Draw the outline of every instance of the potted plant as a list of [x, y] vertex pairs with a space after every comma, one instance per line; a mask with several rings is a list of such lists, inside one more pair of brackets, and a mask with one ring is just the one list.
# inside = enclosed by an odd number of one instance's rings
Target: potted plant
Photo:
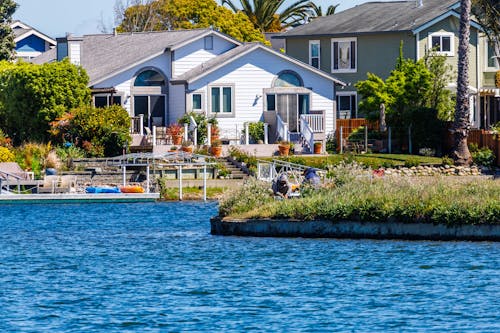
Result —
[[322, 143], [320, 142], [314, 142], [314, 154], [321, 154], [322, 152]]
[[170, 152], [174, 152], [178, 150], [178, 147], [176, 146], [171, 146], [169, 150]]
[[174, 145], [180, 145], [182, 142], [182, 137], [184, 133], [184, 129], [181, 125], [177, 124], [172, 124], [166, 128], [166, 133], [169, 137], [170, 136]]
[[211, 140], [210, 142], [212, 142], [219, 139], [219, 135], [220, 133], [219, 129], [216, 124], [212, 124], [210, 132]]
[[279, 153], [280, 156], [288, 156], [290, 151], [290, 142], [288, 141], [280, 141], [278, 145]]
[[211, 154], [216, 157], [220, 157], [222, 154], [222, 143], [220, 139], [218, 139], [211, 142]]
[[193, 151], [193, 142], [190, 140], [185, 140], [187, 141], [183, 141], [181, 146], [181, 150], [188, 153], [192, 153]]

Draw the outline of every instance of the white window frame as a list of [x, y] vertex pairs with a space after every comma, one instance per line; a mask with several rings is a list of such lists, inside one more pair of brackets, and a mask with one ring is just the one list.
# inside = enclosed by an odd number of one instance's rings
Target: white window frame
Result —
[[429, 50], [434, 50], [432, 40], [433, 37], [440, 37], [440, 48], [442, 48], [442, 37], [449, 37], [450, 39], [450, 51], [433, 51], [438, 55], [442, 55], [450, 57], [453, 57], [455, 54], [455, 34], [450, 32], [436, 32], [432, 33], [429, 33], [428, 38], [428, 46]]
[[[355, 73], [357, 72], [358, 64], [358, 46], [357, 37], [351, 37], [347, 38], [332, 38], [331, 41], [331, 72], [334, 73]], [[346, 42], [350, 43], [355, 42], [355, 48], [354, 53], [355, 57], [354, 68], [344, 69], [335, 69], [334, 43], [336, 42], [338, 43], [342, 42]], [[350, 57], [349, 61], [351, 64], [352, 55], [353, 53], [351, 49], [350, 52]]]
[[[187, 110], [189, 110], [196, 113], [204, 113], [205, 109], [206, 102], [205, 97], [205, 92], [203, 91], [193, 91], [187, 95]], [[201, 95], [201, 109], [194, 109], [193, 104], [193, 96], [195, 95]]]
[[[213, 115], [217, 115], [217, 117], [235, 117], [235, 84], [214, 84], [208, 86], [208, 109], [207, 114]], [[212, 93], [211, 95], [212, 88], [220, 88], [220, 104], [221, 108], [220, 112], [212, 112]], [[222, 112], [223, 100], [223, 88], [231, 88], [231, 112]]]
[[[351, 116], [354, 110], [355, 119], [356, 118], [358, 117], [358, 107], [357, 109], [358, 103], [358, 99], [357, 92], [353, 91], [344, 91], [342, 92], [338, 92], [335, 100], [337, 105], [336, 106], [336, 115], [337, 119], [353, 119]], [[349, 96], [350, 100], [351, 103], [352, 99], [352, 96], [355, 96], [355, 100], [354, 109], [350, 110], [349, 118], [340, 118], [340, 111], [342, 110], [339, 109], [340, 103], [338, 103], [338, 99], [337, 97], [341, 97], [342, 96]], [[351, 105], [352, 109], [353, 105]]]
[[500, 69], [494, 66], [493, 67], [489, 66], [488, 61], [489, 63], [488, 55], [489, 41], [486, 37], [485, 39], [484, 42], [485, 52], [484, 50], [485, 58], [485, 70], [488, 71], [493, 71], [495, 72]]
[[318, 57], [317, 55], [318, 63], [318, 67], [316, 68], [320, 69], [321, 67], [321, 47], [320, 40], [310, 40], [309, 43], [309, 64], [314, 67], [313, 64], [313, 58], [317, 58], [312, 56], [312, 45], [318, 45]]

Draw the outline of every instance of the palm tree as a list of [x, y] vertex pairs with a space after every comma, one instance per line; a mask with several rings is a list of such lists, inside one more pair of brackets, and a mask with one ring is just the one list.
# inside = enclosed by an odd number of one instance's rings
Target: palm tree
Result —
[[321, 6], [317, 6], [316, 4], [311, 2], [312, 11], [311, 12], [311, 18], [326, 16], [329, 16], [335, 14], [336, 10], [339, 5], [340, 4], [332, 5], [328, 6], [326, 13], [323, 13], [322, 8]]
[[468, 85], [469, 81], [469, 51], [470, 29], [471, 0], [461, 0], [460, 28], [459, 29], [458, 63], [457, 96], [454, 122], [452, 127], [452, 131], [454, 138], [454, 145], [452, 153], [452, 157], [457, 165], [467, 165], [471, 163], [471, 156], [467, 144], [467, 139], [470, 128], [469, 114], [470, 110]]
[[309, 0], [298, 0], [294, 3], [278, 12], [281, 8], [285, 1], [286, 0], [238, 0], [238, 4], [235, 0], [222, 0], [222, 5], [226, 5], [235, 12], [241, 11], [247, 15], [256, 27], [263, 32], [278, 32], [289, 27], [298, 25], [306, 20], [312, 8], [312, 2]]
[[489, 41], [493, 47], [496, 57], [497, 65], [500, 65], [500, 1], [496, 0], [472, 0], [472, 12], [485, 33]]

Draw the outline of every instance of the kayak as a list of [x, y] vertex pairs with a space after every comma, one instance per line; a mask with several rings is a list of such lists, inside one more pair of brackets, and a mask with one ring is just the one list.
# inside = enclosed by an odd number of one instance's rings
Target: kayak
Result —
[[140, 187], [142, 186], [136, 186], [130, 185], [128, 186], [123, 186], [119, 188], [122, 193], [145, 193], [144, 188]]
[[90, 186], [85, 189], [86, 193], [121, 193], [120, 189], [116, 187], [106, 187]]

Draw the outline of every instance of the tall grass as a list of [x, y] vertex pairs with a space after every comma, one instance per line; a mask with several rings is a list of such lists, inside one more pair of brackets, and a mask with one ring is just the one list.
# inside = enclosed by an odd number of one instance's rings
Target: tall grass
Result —
[[403, 178], [391, 179], [390, 178], [373, 180], [366, 177], [362, 177], [343, 183], [333, 183], [301, 198], [281, 201], [275, 201], [269, 193], [269, 184], [254, 182], [237, 189], [223, 197], [220, 204], [220, 213], [221, 217], [242, 218], [267, 218], [307, 220], [330, 220], [334, 221], [347, 220], [381, 222], [385, 221], [437, 223], [444, 224], [500, 224], [500, 182], [486, 179], [477, 179], [465, 180], [461, 178], [437, 177], [426, 179]]

